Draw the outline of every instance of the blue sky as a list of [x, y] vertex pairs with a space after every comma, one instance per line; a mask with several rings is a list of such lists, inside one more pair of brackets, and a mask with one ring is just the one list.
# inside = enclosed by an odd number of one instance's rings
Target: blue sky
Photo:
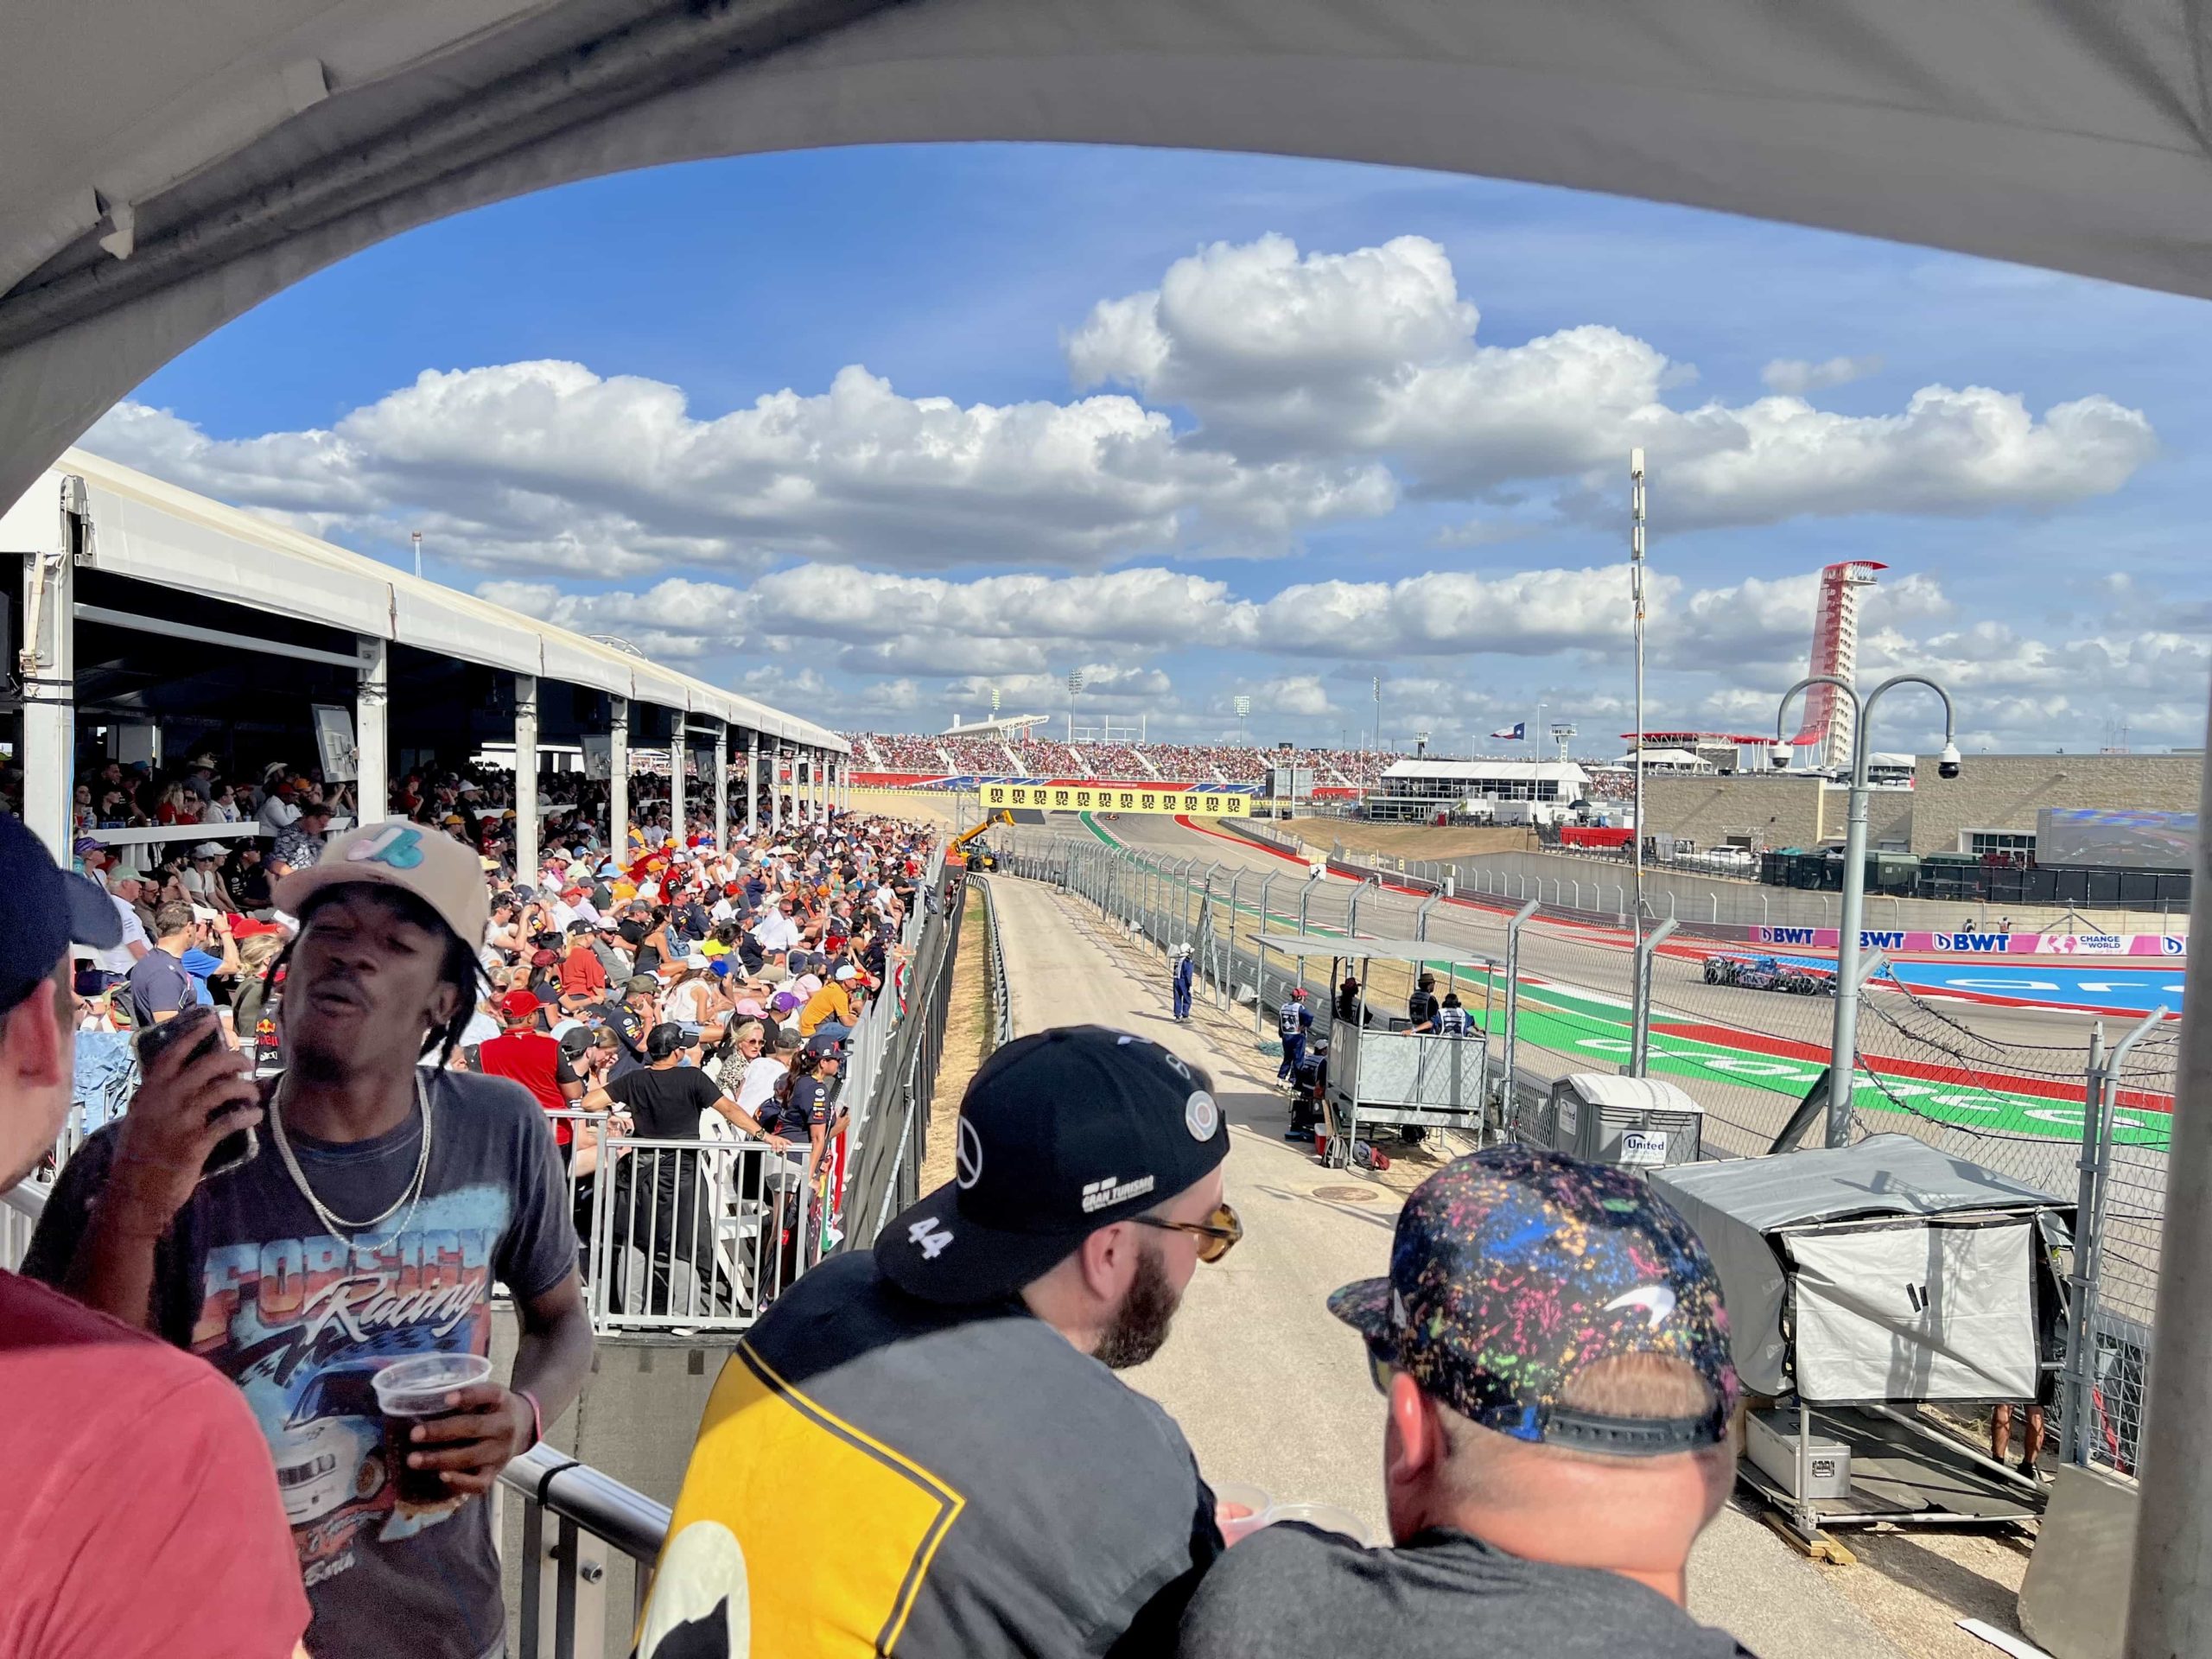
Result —
[[[265, 303], [160, 372], [87, 445], [396, 562], [421, 524], [433, 575], [565, 622], [624, 633], [651, 652], [849, 728], [932, 729], [999, 684], [1007, 707], [1062, 708], [1058, 677], [1086, 665], [1095, 708], [1209, 740], [1234, 727], [1228, 698], [1254, 697], [1253, 735], [1327, 741], [1370, 724], [1369, 676], [1385, 675], [1385, 740], [1425, 727], [1462, 749], [1544, 701], [1592, 734], [1624, 731], [1628, 669], [1619, 628], [1626, 433], [1652, 433], [1653, 725], [1759, 726], [1805, 656], [1814, 569], [1847, 556], [1891, 567], [1868, 611], [1866, 670], [1929, 667], [1952, 684], [1975, 747], [2094, 747], [2121, 719], [2139, 747], [2201, 742], [2208, 658], [2206, 329], [2194, 302], [1866, 240], [1547, 188], [1281, 157], [963, 145], [812, 153], [690, 165], [577, 185], [433, 226], [363, 254]], [[1818, 365], [1799, 413], [1761, 403], [1777, 359]], [[1987, 388], [2001, 399], [1905, 416], [1924, 387]], [[788, 389], [799, 401], [736, 433], [707, 424]], [[1582, 329], [1573, 364], [1523, 346]], [[1901, 710], [1891, 747], [1927, 741]]]

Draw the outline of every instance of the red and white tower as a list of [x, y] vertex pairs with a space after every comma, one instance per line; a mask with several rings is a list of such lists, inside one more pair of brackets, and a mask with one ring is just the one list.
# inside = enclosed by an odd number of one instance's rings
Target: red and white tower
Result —
[[[1875, 573], [1888, 567], [1870, 560], [1834, 563], [1822, 569], [1812, 641], [1810, 674], [1831, 674], [1848, 683], [1854, 683], [1859, 592], [1877, 583]], [[1808, 690], [1805, 725], [1792, 741], [1796, 746], [1818, 745], [1814, 765], [1833, 769], [1849, 766], [1854, 732], [1853, 706], [1831, 686], [1821, 684]]]

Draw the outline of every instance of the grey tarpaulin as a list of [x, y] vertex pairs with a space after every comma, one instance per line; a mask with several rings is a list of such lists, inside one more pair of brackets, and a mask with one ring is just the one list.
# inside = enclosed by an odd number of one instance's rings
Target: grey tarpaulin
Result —
[[1306, 153], [1513, 177], [1682, 202], [1926, 244], [2196, 295], [2212, 294], [2212, 166], [2207, 86], [2212, 23], [2194, 0], [1858, 0], [1788, 7], [1764, 0], [756, 0], [749, 5], [608, 0], [241, 0], [216, 6], [24, 0], [9, 9], [0, 64], [0, 501], [10, 500], [119, 396], [196, 339], [311, 271], [401, 231], [467, 208], [572, 180], [676, 160], [830, 145], [925, 140], [1056, 140]]
[[[1791, 1389], [1791, 1334], [1815, 1345], [1802, 1364], [1806, 1396], [1818, 1401], [2033, 1398], [2037, 1354], [2031, 1318], [2031, 1224], [2039, 1213], [2069, 1207], [2039, 1189], [1945, 1154], [1910, 1136], [1874, 1135], [1852, 1147], [1653, 1170], [1649, 1180], [1699, 1231], [1722, 1278], [1740, 1378], [1751, 1392], [1777, 1396]], [[1993, 1215], [1987, 1238], [1928, 1218]], [[1796, 1307], [1789, 1298], [1791, 1274], [1800, 1274]]]

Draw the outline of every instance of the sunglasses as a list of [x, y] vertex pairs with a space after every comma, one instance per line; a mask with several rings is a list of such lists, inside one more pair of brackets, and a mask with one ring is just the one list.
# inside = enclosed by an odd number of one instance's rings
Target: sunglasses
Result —
[[1210, 1263], [1220, 1262], [1243, 1236], [1243, 1223], [1234, 1210], [1225, 1200], [1211, 1212], [1205, 1223], [1169, 1222], [1147, 1215], [1132, 1218], [1139, 1224], [1160, 1230], [1188, 1233], [1199, 1240], [1196, 1252], [1200, 1262]]
[[1387, 1397], [1390, 1390], [1391, 1378], [1397, 1368], [1370, 1346], [1366, 1353], [1370, 1380], [1377, 1392]]

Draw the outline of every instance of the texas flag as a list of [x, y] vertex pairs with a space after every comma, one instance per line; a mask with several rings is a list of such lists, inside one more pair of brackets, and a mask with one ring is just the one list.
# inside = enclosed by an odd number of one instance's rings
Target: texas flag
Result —
[[1494, 739], [1518, 741], [1525, 741], [1525, 721], [1518, 722], [1508, 728], [1493, 731], [1491, 734]]

